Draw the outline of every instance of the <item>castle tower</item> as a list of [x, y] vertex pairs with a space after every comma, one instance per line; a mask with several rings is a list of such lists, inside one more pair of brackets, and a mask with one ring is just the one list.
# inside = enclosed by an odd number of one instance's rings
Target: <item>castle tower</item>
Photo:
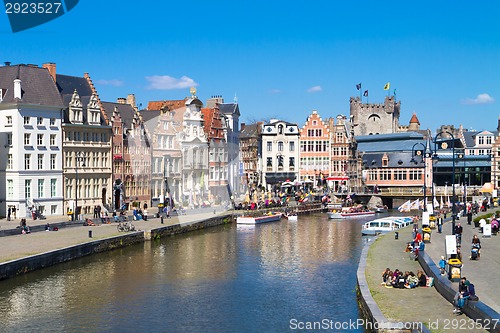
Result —
[[414, 112], [410, 120], [409, 124], [408, 131], [419, 131], [420, 129], [420, 123], [415, 113]]
[[354, 124], [356, 124], [354, 131], [355, 136], [363, 135], [384, 134], [396, 133], [399, 127], [400, 105], [400, 101], [396, 102], [394, 96], [386, 96], [383, 104], [363, 104], [359, 97], [350, 97], [350, 114], [353, 119]]

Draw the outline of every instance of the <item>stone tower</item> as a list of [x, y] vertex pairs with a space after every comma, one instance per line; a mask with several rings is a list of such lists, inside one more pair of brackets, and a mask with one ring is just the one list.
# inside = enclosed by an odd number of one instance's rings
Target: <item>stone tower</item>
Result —
[[386, 96], [383, 104], [363, 104], [359, 97], [350, 97], [350, 114], [353, 119], [354, 124], [356, 124], [354, 131], [354, 136], [364, 135], [383, 134], [396, 133], [399, 127], [400, 105], [400, 101], [396, 102], [394, 96]]
[[408, 128], [408, 131], [419, 131], [420, 129], [420, 123], [415, 113], [414, 112], [410, 120]]

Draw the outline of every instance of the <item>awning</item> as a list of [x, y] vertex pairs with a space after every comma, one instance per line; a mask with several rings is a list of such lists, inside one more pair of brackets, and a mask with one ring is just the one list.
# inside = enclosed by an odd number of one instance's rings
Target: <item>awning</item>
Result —
[[349, 179], [349, 177], [345, 176], [332, 176], [327, 178], [328, 181], [345, 181]]

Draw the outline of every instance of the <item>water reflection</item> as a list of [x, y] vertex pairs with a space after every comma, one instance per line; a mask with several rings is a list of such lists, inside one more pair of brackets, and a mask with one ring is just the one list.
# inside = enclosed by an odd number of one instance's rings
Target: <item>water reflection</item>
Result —
[[325, 318], [340, 321], [355, 319], [359, 317], [355, 295], [356, 269], [362, 242], [360, 235], [361, 221], [328, 221], [326, 213], [299, 217], [298, 222], [284, 221], [249, 227], [223, 226], [173, 237], [93, 256], [28, 274], [22, 277], [5, 281], [0, 284], [0, 314], [6, 332], [36, 332], [49, 330], [55, 332], [105, 332], [126, 331], [193, 332], [277, 332], [290, 331], [290, 319], [317, 321]]

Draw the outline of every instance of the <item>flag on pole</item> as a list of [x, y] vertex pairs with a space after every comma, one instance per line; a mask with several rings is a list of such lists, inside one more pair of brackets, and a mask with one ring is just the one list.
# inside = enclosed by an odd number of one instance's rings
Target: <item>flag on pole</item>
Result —
[[401, 212], [409, 212], [410, 210], [411, 202], [409, 199], [408, 201], [404, 203], [400, 206], [398, 207], [398, 211]]
[[361, 83], [357, 84], [356, 85], [356, 89], [359, 90], [361, 89]]
[[368, 90], [365, 90], [363, 94], [364, 97], [368, 97]]
[[396, 89], [394, 89], [393, 94], [396, 98]]
[[390, 88], [390, 82], [387, 82], [384, 86], [384, 90], [389, 90]]

